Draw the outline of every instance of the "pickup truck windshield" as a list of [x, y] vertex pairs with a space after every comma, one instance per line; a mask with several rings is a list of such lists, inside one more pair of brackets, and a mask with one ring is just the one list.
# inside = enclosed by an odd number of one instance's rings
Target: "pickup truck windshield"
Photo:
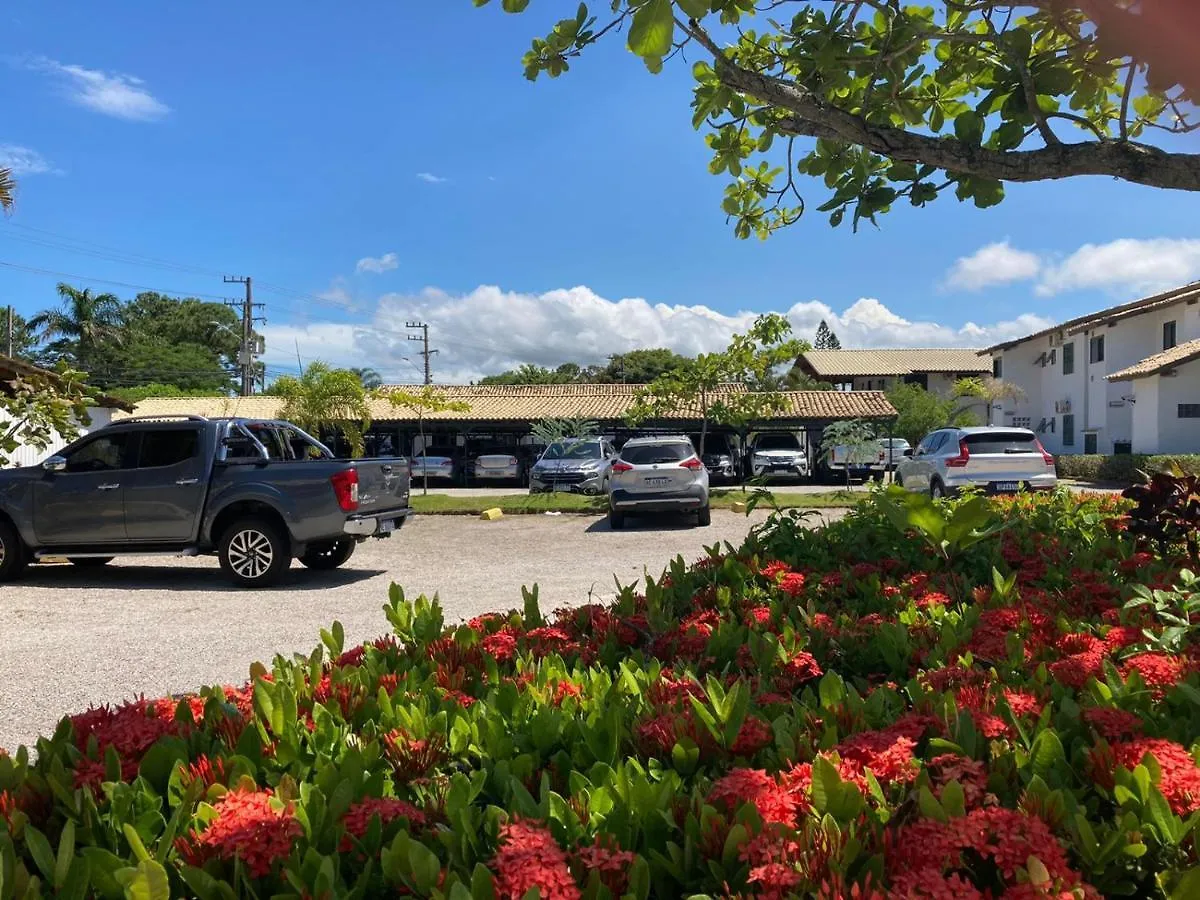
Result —
[[592, 459], [598, 459], [602, 458], [601, 446], [599, 442], [591, 441], [575, 441], [573, 442], [555, 442], [548, 447], [543, 457], [548, 460], [567, 459], [573, 460]]

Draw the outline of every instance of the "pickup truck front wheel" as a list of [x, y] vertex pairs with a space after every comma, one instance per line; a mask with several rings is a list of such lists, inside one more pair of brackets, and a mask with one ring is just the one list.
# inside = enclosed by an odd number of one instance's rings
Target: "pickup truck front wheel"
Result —
[[28, 562], [28, 555], [17, 531], [8, 521], [0, 518], [0, 582], [11, 581], [18, 577]]
[[333, 570], [347, 562], [353, 554], [357, 545], [353, 539], [345, 539], [326, 544], [312, 545], [300, 558], [300, 562], [308, 568], [315, 570]]
[[236, 521], [225, 530], [218, 544], [218, 551], [221, 568], [234, 583], [244, 587], [265, 587], [277, 583], [291, 564], [291, 554], [287, 539], [275, 525], [259, 518], [248, 518]]

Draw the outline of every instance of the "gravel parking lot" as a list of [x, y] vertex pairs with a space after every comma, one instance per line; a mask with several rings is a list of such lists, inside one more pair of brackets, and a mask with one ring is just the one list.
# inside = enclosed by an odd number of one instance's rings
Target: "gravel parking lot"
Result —
[[709, 529], [677, 527], [668, 522], [644, 521], [623, 532], [609, 532], [606, 520], [581, 516], [520, 516], [491, 523], [458, 516], [420, 516], [391, 540], [363, 543], [345, 569], [329, 573], [310, 572], [296, 563], [282, 587], [266, 592], [246, 592], [225, 583], [214, 558], [130, 559], [91, 572], [65, 564], [32, 567], [22, 581], [0, 588], [0, 747], [13, 748], [53, 729], [61, 715], [140, 694], [159, 696], [216, 683], [243, 683], [252, 661], [268, 661], [275, 653], [308, 652], [319, 642], [318, 631], [336, 619], [344, 624], [348, 645], [386, 633], [388, 625], [381, 611], [390, 582], [398, 582], [410, 596], [439, 593], [449, 621], [521, 605], [520, 586], [539, 584], [542, 610], [587, 601], [589, 591], [603, 598], [614, 593], [613, 573], [627, 584], [647, 570], [656, 575], [678, 554], [691, 561], [709, 544], [742, 541], [749, 526], [745, 515], [715, 510]]

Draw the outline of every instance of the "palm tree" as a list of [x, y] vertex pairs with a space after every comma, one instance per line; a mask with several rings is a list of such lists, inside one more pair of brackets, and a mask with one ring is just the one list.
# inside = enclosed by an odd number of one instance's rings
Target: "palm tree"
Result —
[[7, 168], [0, 168], [0, 209], [5, 213], [10, 212], [13, 204], [13, 196], [16, 186], [15, 180], [13, 179], [11, 169]]
[[383, 381], [382, 377], [378, 371], [372, 368], [366, 367], [360, 368], [352, 368], [348, 370], [358, 377], [364, 388], [368, 390], [375, 390], [382, 386]]
[[318, 436], [325, 430], [336, 430], [345, 436], [355, 456], [361, 455], [364, 448], [364, 434], [371, 424], [370, 395], [355, 372], [343, 369], [334, 369], [321, 362], [312, 362], [299, 377], [285, 376], [277, 379], [272, 386], [271, 393], [284, 399], [285, 403], [280, 412], [281, 417]]
[[63, 357], [69, 358], [76, 368], [86, 370], [98, 359], [98, 351], [106, 344], [119, 344], [121, 340], [122, 307], [119, 299], [111, 293], [94, 294], [88, 289], [77, 289], [60, 282], [56, 288], [61, 301], [59, 308], [43, 311], [29, 320], [29, 325], [38, 335], [39, 340], [56, 339], [49, 349]]

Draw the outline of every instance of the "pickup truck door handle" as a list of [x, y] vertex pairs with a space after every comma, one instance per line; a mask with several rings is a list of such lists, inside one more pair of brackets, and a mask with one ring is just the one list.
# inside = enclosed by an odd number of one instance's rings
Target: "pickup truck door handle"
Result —
[[199, 480], [198, 477], [191, 477], [189, 478], [184, 478], [178, 479], [175, 483], [176, 485], [185, 486], [197, 484]]
[[120, 487], [119, 483], [109, 483], [105, 484], [102, 484], [97, 487], [97, 490], [104, 491], [114, 490]]

